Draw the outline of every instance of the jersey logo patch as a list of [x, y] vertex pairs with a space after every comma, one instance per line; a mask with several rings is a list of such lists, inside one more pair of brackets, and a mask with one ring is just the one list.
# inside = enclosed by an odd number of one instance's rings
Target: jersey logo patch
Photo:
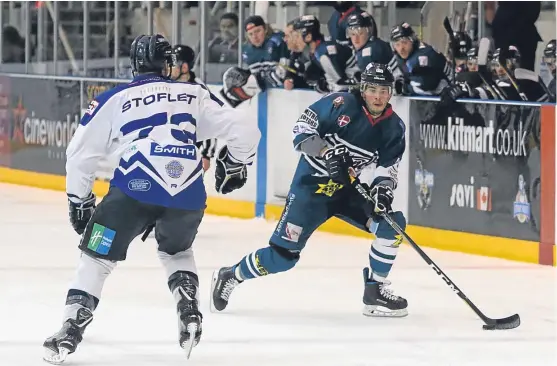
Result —
[[285, 235], [281, 236], [283, 237], [281, 238], [291, 242], [297, 243], [301, 234], [303, 230], [304, 229], [300, 226], [287, 222], [286, 225], [285, 231]]
[[116, 233], [115, 231], [104, 226], [96, 223], [94, 223], [90, 236], [87, 248], [101, 255], [107, 255], [109, 252]]
[[335, 108], [337, 108], [341, 105], [344, 104], [344, 98], [341, 96], [339, 96], [333, 100], [333, 104]]
[[362, 57], [366, 57], [371, 56], [371, 47], [366, 47], [368, 48], [364, 48], [362, 52]]
[[329, 179], [329, 181], [325, 184], [320, 184], [318, 183], [319, 188], [317, 189], [315, 193], [319, 194], [323, 194], [329, 197], [332, 197], [336, 191], [337, 191], [343, 188], [343, 185], [335, 182], [331, 179]]
[[428, 66], [428, 57], [426, 56], [420, 56], [418, 57], [419, 65], [422, 66]]
[[326, 47], [328, 54], [333, 55], [337, 53], [337, 50], [335, 45], [330, 45], [326, 46]]
[[91, 115], [92, 115], [98, 106], [100, 104], [97, 101], [93, 100], [92, 100], [89, 105], [85, 113]]
[[350, 123], [351, 120], [349, 116], [345, 115], [341, 115], [337, 120], [337, 122], [339, 127], [343, 127]]
[[312, 110], [308, 108], [306, 108], [306, 109], [303, 114], [302, 114], [298, 120], [298, 122], [306, 123], [308, 125], [312, 128], [314, 129], [318, 127], [318, 121], [317, 114]]
[[171, 161], [165, 165], [165, 169], [168, 176], [172, 178], [177, 179], [181, 177], [184, 170], [183, 166], [180, 162], [176, 160]]

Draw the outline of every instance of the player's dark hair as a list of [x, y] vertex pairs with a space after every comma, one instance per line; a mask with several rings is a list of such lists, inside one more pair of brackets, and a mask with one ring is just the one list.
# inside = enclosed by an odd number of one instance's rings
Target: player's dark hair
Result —
[[231, 20], [235, 22], [235, 24], [239, 24], [239, 19], [237, 14], [229, 12], [230, 13], [225, 13], [221, 16], [220, 20], [223, 21], [221, 20], [227, 19]]

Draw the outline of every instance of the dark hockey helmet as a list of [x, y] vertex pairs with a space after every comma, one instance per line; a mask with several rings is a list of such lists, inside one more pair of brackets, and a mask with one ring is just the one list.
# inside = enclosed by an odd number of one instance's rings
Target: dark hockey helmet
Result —
[[363, 92], [371, 85], [377, 85], [393, 87], [395, 81], [392, 73], [386, 65], [377, 63], [369, 63], [364, 70], [361, 75], [360, 84], [360, 91]]
[[415, 33], [411, 27], [408, 23], [405, 22], [400, 24], [393, 27], [391, 31], [391, 42], [396, 42], [402, 38], [406, 38], [414, 42], [417, 38]]
[[451, 51], [454, 52], [453, 57], [456, 59], [467, 59], [467, 52], [471, 49], [472, 45], [472, 41], [469, 35], [465, 32], [454, 32], [454, 40], [455, 44], [450, 45]]
[[188, 65], [190, 71], [194, 67], [195, 54], [194, 50], [190, 47], [186, 45], [175, 45], [172, 49], [173, 61], [176, 66], [178, 66], [184, 63]]
[[347, 26], [346, 35], [348, 39], [349, 33], [351, 30], [367, 29], [370, 36], [374, 35], [374, 23], [370, 14], [366, 12], [359, 13], [353, 14], [347, 18]]
[[305, 38], [308, 34], [312, 34], [312, 40], [316, 40], [322, 38], [320, 30], [320, 23], [318, 19], [313, 15], [306, 15], [299, 17], [293, 25], [293, 31], [299, 32], [305, 40]]
[[552, 70], [550, 71], [555, 72], [556, 60], [556, 41], [554, 38], [553, 40], [549, 41], [545, 47], [543, 57], [543, 62], [547, 64], [547, 66]]
[[556, 44], [556, 40], [554, 39], [548, 42], [544, 49], [544, 57], [551, 57], [555, 59], [556, 57], [556, 49], [557, 51]]
[[501, 61], [506, 58], [506, 64], [507, 68], [514, 70], [515, 68], [520, 67], [521, 54], [516, 46], [511, 45], [506, 52], [502, 52], [500, 48], [496, 49], [494, 53], [493, 52], [492, 65], [495, 67], [499, 66]]
[[163, 69], [167, 66], [173, 66], [172, 57], [172, 48], [169, 42], [161, 35], [157, 34], [153, 35], [139, 35], [132, 43], [130, 51], [130, 58], [131, 68], [134, 75], [142, 73], [155, 73], [163, 75]]

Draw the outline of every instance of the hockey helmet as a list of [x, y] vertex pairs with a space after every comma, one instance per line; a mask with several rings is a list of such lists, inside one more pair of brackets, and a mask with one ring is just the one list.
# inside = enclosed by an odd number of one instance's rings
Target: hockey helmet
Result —
[[472, 41], [469, 35], [465, 32], [454, 32], [454, 40], [455, 44], [450, 45], [451, 50], [455, 59], [467, 59], [467, 52], [471, 49], [472, 45]]
[[556, 40], [554, 39], [550, 41], [549, 41], [545, 47], [543, 56], [543, 60], [552, 70], [553, 71], [555, 70], [556, 58]]
[[391, 33], [391, 42], [396, 42], [401, 39], [406, 38], [414, 42], [417, 38], [415, 33], [411, 27], [408, 23], [404, 22], [392, 28]]
[[[369, 63], [361, 74], [360, 85], [360, 94], [366, 105], [366, 108], [372, 115], [377, 116], [383, 113], [392, 95], [394, 83], [394, 77], [392, 73], [386, 65], [377, 63]], [[372, 88], [375, 86], [386, 86], [388, 89], [388, 95], [384, 95], [384, 91], [379, 88]], [[367, 89], [371, 89], [369, 93]], [[377, 101], [377, 96], [379, 97]]]
[[172, 57], [172, 48], [169, 42], [161, 35], [157, 34], [153, 35], [139, 35], [132, 43], [130, 51], [130, 58], [131, 68], [134, 75], [142, 73], [157, 73], [161, 75], [165, 66], [173, 66]]
[[368, 86], [373, 85], [377, 85], [393, 87], [394, 81], [394, 77], [392, 73], [386, 65], [372, 62], [368, 64], [363, 72], [362, 71], [360, 82], [360, 89], [363, 93]]
[[308, 34], [312, 35], [312, 40], [316, 40], [322, 38], [320, 30], [320, 23], [318, 19], [313, 15], [305, 15], [300, 17], [294, 22], [293, 26], [293, 30], [300, 33], [305, 43], [305, 38]]
[[173, 60], [175, 65], [180, 65], [185, 62], [189, 68], [190, 71], [194, 66], [195, 54], [194, 50], [190, 47], [186, 45], [175, 45], [172, 50]]
[[348, 17], [347, 24], [346, 36], [348, 39], [350, 31], [356, 31], [360, 29], [367, 29], [369, 36], [374, 35], [374, 23], [370, 14], [366, 12], [363, 12], [354, 14]]
[[554, 39], [548, 42], [544, 49], [544, 57], [549, 57], [556, 58], [556, 50], [557, 52], [556, 44], [556, 40]]
[[521, 54], [516, 46], [510, 45], [507, 51], [503, 51], [499, 48], [494, 51], [493, 56], [492, 63], [495, 67], [499, 66], [501, 61], [506, 60], [506, 64], [507, 68], [512, 69], [520, 67]]

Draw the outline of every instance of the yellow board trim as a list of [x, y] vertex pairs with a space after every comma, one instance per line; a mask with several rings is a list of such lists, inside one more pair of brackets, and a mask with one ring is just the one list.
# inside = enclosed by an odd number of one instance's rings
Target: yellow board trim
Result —
[[[501, 258], [530, 263], [539, 263], [539, 243], [536, 242], [468, 233], [409, 225], [407, 229], [408, 233], [416, 243], [422, 246], [458, 252]], [[337, 218], [333, 218], [319, 228], [320, 231], [370, 238], [373, 236]], [[266, 205], [265, 214], [266, 218], [279, 220], [282, 210], [282, 206], [272, 205]]]
[[[65, 176], [55, 175], [0, 167], [0, 182], [9, 183], [59, 191], [65, 191], [66, 187]], [[218, 197], [208, 197], [207, 202], [207, 207], [205, 213], [210, 214], [228, 216], [242, 218], [253, 218], [255, 211], [255, 203], [252, 202], [226, 199]], [[109, 183], [105, 181], [95, 181], [93, 191], [98, 197], [106, 196], [109, 188]]]
[[[498, 237], [422, 227], [410, 225], [407, 231], [417, 243], [424, 246], [446, 250], [500, 258], [532, 263], [539, 263], [539, 244], [536, 242]], [[16, 184], [61, 191], [65, 191], [65, 176], [54, 175], [0, 167], [0, 182]], [[242, 218], [253, 218], [255, 214], [255, 203], [216, 197], [208, 197], [206, 213]], [[337, 218], [333, 218], [320, 227], [318, 231], [368, 238], [372, 238], [372, 235], [356, 228]], [[283, 206], [269, 204], [265, 206], [265, 219], [278, 221], [282, 212]], [[104, 181], [96, 181], [93, 190], [97, 196], [102, 197], [108, 192], [109, 184]], [[553, 246], [553, 263], [556, 264], [556, 247]]]

